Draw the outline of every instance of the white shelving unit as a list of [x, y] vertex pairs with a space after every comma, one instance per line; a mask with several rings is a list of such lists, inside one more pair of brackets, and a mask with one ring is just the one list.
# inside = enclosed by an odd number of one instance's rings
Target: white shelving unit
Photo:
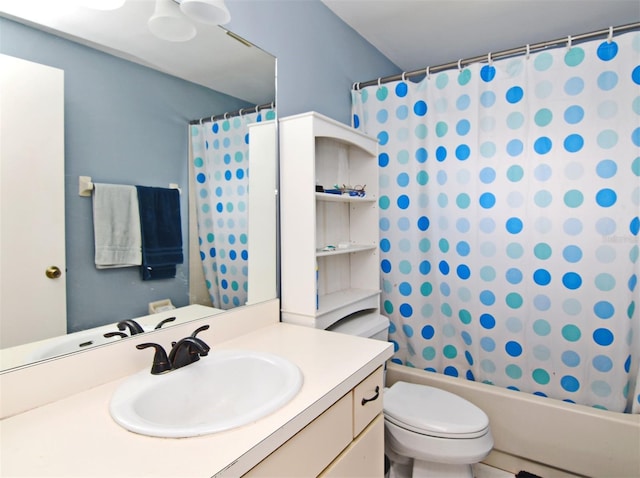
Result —
[[[315, 112], [280, 118], [281, 236], [281, 304], [283, 321], [325, 329], [345, 316], [361, 311], [379, 312], [380, 288], [379, 281], [377, 140]], [[335, 187], [364, 187], [364, 197], [320, 192], [315, 192], [318, 184], [329, 190]]]

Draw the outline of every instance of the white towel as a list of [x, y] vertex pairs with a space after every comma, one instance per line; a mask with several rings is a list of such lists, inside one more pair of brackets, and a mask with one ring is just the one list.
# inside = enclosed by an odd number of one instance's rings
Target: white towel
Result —
[[135, 186], [103, 184], [94, 184], [93, 203], [95, 250], [95, 264], [98, 269], [137, 266], [142, 264], [141, 245], [141, 233], [137, 191]]

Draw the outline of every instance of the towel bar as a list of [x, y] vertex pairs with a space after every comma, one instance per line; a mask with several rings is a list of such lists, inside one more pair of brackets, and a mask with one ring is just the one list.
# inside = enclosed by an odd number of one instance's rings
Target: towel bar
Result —
[[[90, 176], [79, 176], [79, 195], [85, 197], [90, 197], [94, 188], [94, 185]], [[181, 190], [178, 184], [174, 183], [170, 183], [169, 186], [170, 189], [177, 189], [181, 194]]]

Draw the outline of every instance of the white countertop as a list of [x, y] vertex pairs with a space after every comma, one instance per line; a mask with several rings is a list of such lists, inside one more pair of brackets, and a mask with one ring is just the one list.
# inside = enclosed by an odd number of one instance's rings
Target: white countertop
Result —
[[129, 432], [115, 423], [109, 415], [108, 407], [110, 398], [123, 379], [114, 381], [0, 421], [0, 475], [5, 478], [17, 476], [46, 477], [180, 477], [239, 476], [247, 471], [287, 440], [391, 357], [393, 349], [390, 343], [281, 323], [276, 323], [217, 345], [211, 349], [250, 349], [278, 354], [297, 364], [304, 376], [304, 383], [299, 393], [283, 408], [249, 425], [208, 436], [180, 439], [146, 437]]

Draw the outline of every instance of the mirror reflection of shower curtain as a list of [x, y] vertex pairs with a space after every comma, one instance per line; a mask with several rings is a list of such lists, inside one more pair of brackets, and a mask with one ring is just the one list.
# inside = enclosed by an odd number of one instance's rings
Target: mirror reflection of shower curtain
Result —
[[541, 52], [435, 73], [419, 82], [400, 81], [353, 91], [353, 124], [379, 140], [382, 310], [391, 320], [390, 337], [396, 346], [394, 361], [405, 365], [614, 411], [640, 411], [640, 384], [635, 385], [640, 357], [640, 316], [638, 300], [640, 209], [640, 54], [640, 31], [614, 37]]
[[248, 289], [248, 241], [247, 230], [248, 220], [248, 177], [250, 170], [248, 125], [268, 119], [275, 115], [274, 110], [269, 109], [190, 126], [192, 159], [195, 181], [192, 186], [195, 190], [200, 255], [205, 279], [213, 307], [225, 310], [246, 304]]

